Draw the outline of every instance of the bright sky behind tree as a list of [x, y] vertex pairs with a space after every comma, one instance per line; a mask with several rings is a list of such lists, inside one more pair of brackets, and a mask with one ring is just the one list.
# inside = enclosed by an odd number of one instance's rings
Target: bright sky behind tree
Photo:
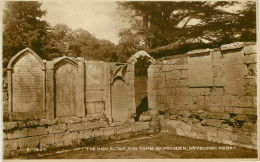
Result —
[[73, 29], [81, 28], [86, 30], [100, 39], [105, 39], [109, 40], [114, 43], [117, 44], [119, 40], [118, 33], [121, 29], [128, 27], [128, 24], [123, 22], [121, 18], [117, 9], [117, 5], [115, 1], [107, 0], [94, 0], [96, 1], [90, 0], [51, 0], [42, 1], [42, 9], [47, 9], [47, 13], [44, 19], [49, 22], [51, 26], [53, 26], [59, 23], [64, 24]]
[[[41, 2], [43, 2], [42, 9], [47, 9], [47, 13], [44, 19], [48, 21], [52, 27], [57, 24], [64, 24], [73, 29], [81, 28], [86, 30], [100, 39], [106, 39], [118, 45], [119, 38], [118, 33], [121, 29], [129, 27], [128, 23], [122, 21], [122, 18], [120, 17], [119, 10], [117, 10], [117, 6], [116, 1], [112, 0], [45, 0]], [[233, 11], [241, 8], [235, 5], [235, 7], [231, 7], [226, 10]], [[197, 23], [199, 21], [191, 20], [190, 25]]]

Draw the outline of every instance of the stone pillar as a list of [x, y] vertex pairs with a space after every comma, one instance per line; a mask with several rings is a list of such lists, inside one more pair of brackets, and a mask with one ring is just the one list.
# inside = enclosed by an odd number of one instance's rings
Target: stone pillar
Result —
[[8, 111], [11, 112], [13, 111], [12, 106], [12, 68], [7, 69], [8, 71], [8, 103], [9, 101], [8, 106]]
[[77, 98], [78, 102], [77, 103], [77, 116], [80, 117], [84, 117], [86, 115], [85, 106], [85, 62], [84, 58], [80, 57], [76, 58], [79, 60], [78, 63], [78, 89], [77, 96], [78, 94]]
[[110, 124], [112, 121], [112, 115], [111, 111], [112, 113], [111, 106], [111, 90], [110, 85], [111, 81], [110, 68], [110, 63], [104, 63], [104, 89], [103, 100], [105, 103], [105, 112], [104, 112], [109, 121]]
[[54, 114], [55, 116], [54, 111], [54, 77], [53, 70], [54, 66], [52, 65], [54, 65], [53, 61], [47, 61], [46, 66], [46, 99], [47, 115], [47, 119], [51, 120], [54, 119]]
[[127, 69], [127, 80], [129, 95], [129, 112], [130, 120], [136, 112], [135, 95], [135, 87], [134, 83], [135, 75], [134, 71], [135, 65], [134, 63], [129, 63]]

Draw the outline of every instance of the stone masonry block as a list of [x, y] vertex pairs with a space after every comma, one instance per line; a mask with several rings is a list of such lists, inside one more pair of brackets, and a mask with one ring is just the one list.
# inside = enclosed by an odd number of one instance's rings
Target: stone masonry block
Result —
[[85, 130], [90, 129], [94, 129], [103, 128], [107, 126], [107, 123], [103, 121], [96, 121], [92, 122], [85, 122], [84, 125]]
[[244, 115], [242, 114], [249, 115], [256, 115], [256, 111], [257, 113], [256, 109], [250, 108], [234, 108], [234, 112], [235, 114], [239, 114]]
[[17, 122], [3, 122], [3, 129], [6, 130], [11, 129], [17, 127]]
[[17, 150], [18, 146], [18, 140], [3, 140], [3, 148], [6, 150]]
[[136, 123], [138, 124], [134, 124], [133, 127], [133, 132], [137, 132], [145, 130], [144, 129], [143, 123]]
[[93, 137], [102, 137], [104, 135], [103, 130], [104, 129], [94, 129], [94, 130], [92, 134]]
[[244, 144], [251, 144], [252, 142], [251, 143], [251, 138], [250, 134], [243, 133], [239, 133], [237, 137], [237, 141]]
[[199, 96], [200, 94], [200, 89], [198, 88], [190, 88], [190, 95], [193, 96]]
[[187, 79], [189, 77], [189, 73], [188, 72], [190, 71], [186, 70], [181, 70], [181, 76], [179, 76], [183, 79]]
[[224, 89], [223, 88], [219, 88], [213, 87], [215, 88], [211, 89], [211, 93], [210, 91], [211, 96], [223, 96], [224, 94]]
[[86, 130], [82, 131], [78, 131], [78, 138], [81, 139], [87, 139], [91, 137], [92, 135], [92, 130]]
[[103, 128], [104, 134], [104, 136], [111, 136], [115, 134], [114, 128], [109, 127], [107, 128]]
[[33, 137], [19, 138], [18, 143], [19, 143], [19, 147], [20, 149], [27, 148], [34, 148], [38, 146], [40, 141], [39, 138], [39, 136], [35, 136]]
[[46, 147], [46, 146], [54, 144], [54, 134], [47, 134], [49, 135], [44, 135], [40, 136], [40, 147]]
[[90, 114], [94, 114], [95, 112], [95, 107], [94, 103], [86, 103], [87, 114], [89, 115]]
[[117, 135], [129, 133], [132, 131], [132, 127], [130, 126], [120, 126], [122, 127], [116, 128], [116, 133]]
[[223, 65], [215, 65], [213, 68], [213, 76], [216, 77], [223, 77], [224, 75], [224, 69]]
[[251, 136], [251, 140], [252, 144], [257, 145], [257, 133], [252, 133]]
[[252, 54], [258, 53], [257, 52], [257, 46], [255, 45], [251, 45], [249, 46], [245, 46], [243, 50], [244, 50], [245, 55]]
[[221, 97], [219, 96], [205, 96], [205, 105], [210, 106], [221, 106]]
[[218, 138], [223, 139], [228, 139], [228, 141], [231, 137], [231, 131], [229, 130], [227, 130], [220, 128], [219, 127], [217, 132]]
[[217, 77], [219, 78], [213, 78], [214, 86], [218, 86], [223, 87], [225, 84], [225, 79], [221, 77]]
[[245, 58], [244, 62], [245, 60], [245, 64], [253, 64], [257, 62], [257, 54], [254, 54], [250, 55], [245, 55], [244, 60]]
[[54, 125], [50, 127], [49, 128], [49, 133], [62, 133], [66, 131], [67, 129], [67, 128], [66, 124], [62, 124], [58, 125]]
[[82, 122], [80, 123], [69, 123], [68, 126], [68, 130], [71, 131], [77, 131], [84, 130], [84, 123]]
[[222, 106], [234, 106], [235, 104], [235, 97], [234, 96], [226, 95], [224, 96], [222, 96]]
[[249, 96], [243, 96], [241, 97], [236, 97], [235, 100], [235, 106], [242, 107], [252, 107], [253, 105], [253, 98]]
[[210, 94], [210, 88], [201, 88], [200, 91], [200, 95], [205, 96], [211, 95]]
[[252, 76], [256, 76], [257, 74], [257, 65], [255, 64], [249, 64], [248, 69], [248, 75]]
[[23, 130], [16, 130], [13, 132], [8, 133], [7, 136], [8, 139], [12, 139], [26, 137], [28, 136], [28, 129], [26, 128], [21, 129]]
[[90, 102], [101, 101], [103, 100], [103, 95], [102, 91], [87, 91], [86, 94], [86, 102]]
[[245, 131], [256, 132], [257, 128], [257, 125], [252, 123], [253, 122], [245, 122], [242, 127], [243, 130]]
[[94, 103], [95, 109], [95, 113], [102, 114], [104, 113], [104, 103], [102, 102], [96, 102]]
[[38, 127], [34, 128], [29, 128], [29, 136], [33, 136], [42, 135], [48, 134], [48, 128], [42, 127]]
[[66, 134], [65, 139], [66, 137], [65, 141], [65, 145], [67, 143], [69, 145], [71, 145], [74, 140], [75, 142], [78, 138], [78, 133], [76, 132], [66, 132]]
[[68, 140], [64, 138], [66, 137], [66, 133], [61, 133], [59, 134], [54, 134], [54, 143], [57, 147], [61, 146], [65, 146], [64, 145], [65, 140]]

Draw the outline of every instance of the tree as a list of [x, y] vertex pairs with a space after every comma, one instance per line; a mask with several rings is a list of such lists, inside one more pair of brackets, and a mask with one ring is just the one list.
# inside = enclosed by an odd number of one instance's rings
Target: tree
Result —
[[62, 24], [57, 24], [48, 31], [47, 37], [48, 43], [45, 47], [44, 50], [49, 60], [51, 60], [55, 58], [60, 56], [83, 57], [89, 60], [90, 60], [112, 61], [116, 60], [116, 46], [112, 43], [110, 41], [104, 40], [100, 40], [98, 39], [87, 31], [81, 28], [76, 30], [73, 30], [66, 25]]
[[57, 57], [62, 56], [68, 55], [69, 50], [70, 46], [74, 40], [73, 34], [73, 30], [68, 27], [67, 25], [61, 24], [57, 24], [48, 30], [46, 38], [48, 43], [45, 47], [44, 45], [44, 52], [47, 56], [47, 60], [51, 60]]
[[[197, 1], [193, 2], [189, 1], [175, 2], [136, 2], [133, 1], [129, 2], [117, 2], [122, 11], [122, 16], [127, 19], [132, 25], [132, 29], [139, 30], [141, 29], [136, 26], [141, 17], [143, 21], [142, 28], [145, 30], [144, 34], [148, 40], [152, 40], [149, 50], [151, 54], [165, 53], [162, 55], [166, 55], [179, 48], [187, 50], [190, 48], [215, 47], [225, 43], [228, 43], [236, 41], [255, 41], [256, 39], [255, 31], [256, 25], [255, 21], [256, 19], [256, 6], [255, 2], [239, 3], [241, 2], [225, 2]], [[236, 5], [243, 8], [236, 12], [231, 12], [228, 8]]]
[[20, 1], [16, 2], [8, 1], [5, 5], [3, 16], [3, 66], [5, 70], [9, 61], [14, 55], [24, 48], [28, 47], [32, 49], [43, 58], [46, 58], [42, 50], [46, 43], [45, 38], [46, 40], [46, 33], [49, 26], [46, 21], [40, 19], [46, 14], [46, 11], [39, 8], [43, 5], [39, 2], [27, 1]]

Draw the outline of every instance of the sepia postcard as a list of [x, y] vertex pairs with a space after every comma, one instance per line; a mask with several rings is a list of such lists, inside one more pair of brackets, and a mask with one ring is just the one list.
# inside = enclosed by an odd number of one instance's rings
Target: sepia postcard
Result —
[[2, 38], [2, 92], [2, 160], [47, 160], [82, 160], [93, 161], [97, 160], [158, 161], [234, 161], [257, 161], [259, 149], [257, 107], [258, 46], [259, 16], [258, 1], [150, 1], [76, 0], [10, 1], [2, 0]]

